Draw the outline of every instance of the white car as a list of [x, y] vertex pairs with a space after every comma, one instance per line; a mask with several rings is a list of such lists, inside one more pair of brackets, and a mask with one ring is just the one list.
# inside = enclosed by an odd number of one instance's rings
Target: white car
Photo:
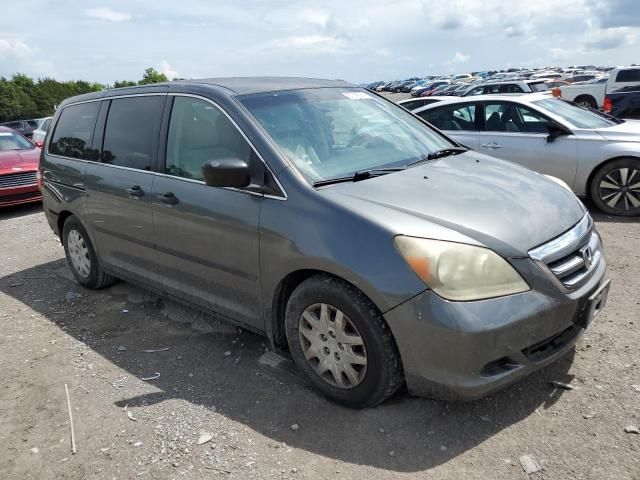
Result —
[[476, 151], [517, 163], [543, 174], [561, 178], [578, 196], [590, 196], [598, 208], [607, 213], [627, 216], [640, 215], [640, 122], [619, 120], [542, 93], [516, 96], [490, 95], [446, 100], [417, 109], [412, 112], [432, 124], [460, 143]]
[[52, 117], [46, 117], [38, 120], [38, 124], [37, 128], [33, 131], [32, 142], [36, 144], [40, 149], [44, 145], [44, 141], [51, 122]]
[[606, 94], [614, 91], [623, 87], [640, 85], [640, 67], [622, 67], [611, 71], [608, 80], [603, 82], [584, 83], [559, 87], [562, 98], [569, 100], [593, 109], [602, 108]]
[[458, 97], [452, 96], [430, 96], [426, 97], [411, 98], [399, 101], [398, 104], [403, 107], [410, 111], [414, 110], [427, 105], [442, 101], [455, 99]]
[[464, 92], [461, 96], [489, 95], [496, 94], [518, 94], [544, 91], [549, 90], [547, 83], [550, 80], [541, 78], [536, 80], [521, 80], [499, 81], [489, 81], [479, 85], [473, 86]]

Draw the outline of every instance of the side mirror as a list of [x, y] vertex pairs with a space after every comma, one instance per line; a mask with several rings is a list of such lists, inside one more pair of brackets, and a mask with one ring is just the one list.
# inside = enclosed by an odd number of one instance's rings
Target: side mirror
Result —
[[551, 143], [555, 141], [558, 137], [571, 134], [566, 129], [558, 125], [550, 124], [547, 128], [549, 133], [547, 137], [547, 143]]
[[250, 177], [249, 166], [245, 161], [235, 158], [228, 158], [226, 159], [217, 160], [206, 162], [202, 167], [202, 171], [205, 182], [208, 186], [223, 187], [234, 187], [238, 188], [250, 185]]

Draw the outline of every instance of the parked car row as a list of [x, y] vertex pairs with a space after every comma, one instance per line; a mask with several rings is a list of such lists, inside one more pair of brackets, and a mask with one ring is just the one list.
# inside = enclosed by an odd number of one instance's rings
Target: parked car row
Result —
[[366, 86], [372, 91], [410, 92], [413, 97], [442, 96], [465, 96], [495, 94], [520, 94], [545, 91], [559, 87], [559, 96], [592, 108], [604, 108], [604, 99], [606, 94], [628, 85], [640, 85], [640, 67], [630, 66], [626, 67], [597, 69], [593, 66], [586, 69], [571, 67], [564, 69], [514, 70], [507, 72], [475, 72], [471, 74], [462, 74], [451, 76], [430, 76], [420, 79], [411, 78], [404, 81], [386, 82], [375, 82]]
[[[27, 120], [15, 120], [7, 122], [0, 123], [0, 126], [6, 127], [16, 131], [23, 135], [25, 137], [31, 139], [35, 131], [43, 131], [43, 129], [46, 134], [46, 122], [52, 118], [50, 117], [46, 117], [44, 118], [33, 119]], [[44, 138], [44, 134], [41, 139], [42, 141]]]

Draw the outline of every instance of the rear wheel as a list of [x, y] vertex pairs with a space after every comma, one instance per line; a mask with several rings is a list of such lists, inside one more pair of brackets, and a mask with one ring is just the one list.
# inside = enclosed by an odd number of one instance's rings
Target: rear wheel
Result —
[[386, 323], [377, 309], [363, 293], [348, 283], [333, 277], [323, 275], [310, 278], [298, 286], [291, 295], [286, 310], [286, 332], [288, 344], [294, 361], [319, 391], [336, 402], [352, 408], [363, 408], [377, 405], [394, 393], [403, 381], [401, 361], [394, 340]]
[[574, 101], [579, 105], [588, 108], [597, 109], [598, 107], [596, 100], [592, 97], [588, 95], [585, 95], [577, 97]]
[[116, 281], [116, 278], [104, 272], [101, 266], [93, 246], [85, 229], [76, 216], [71, 216], [66, 219], [63, 228], [62, 237], [66, 258], [74, 276], [79, 283], [86, 288], [95, 289], [103, 288], [112, 284]]
[[640, 215], [640, 159], [629, 158], [612, 161], [600, 168], [594, 176], [590, 187], [592, 199], [598, 208], [604, 212], [612, 215], [631, 216]]

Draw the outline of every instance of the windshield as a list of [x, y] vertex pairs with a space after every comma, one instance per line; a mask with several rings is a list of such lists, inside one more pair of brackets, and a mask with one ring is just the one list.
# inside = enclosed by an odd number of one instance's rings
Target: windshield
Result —
[[551, 98], [532, 102], [536, 105], [545, 109], [562, 118], [572, 125], [577, 128], [592, 129], [605, 128], [617, 125], [617, 123], [601, 115], [583, 108], [559, 99]]
[[311, 182], [348, 176], [363, 170], [400, 167], [424, 158], [430, 153], [455, 146], [454, 144], [403, 109], [361, 89], [333, 88], [322, 88], [258, 94], [239, 97], [241, 101], [273, 139], [280, 149], [304, 176]]
[[35, 146], [26, 139], [20, 135], [12, 132], [0, 131], [0, 151], [18, 150], [22, 150], [33, 149]]

